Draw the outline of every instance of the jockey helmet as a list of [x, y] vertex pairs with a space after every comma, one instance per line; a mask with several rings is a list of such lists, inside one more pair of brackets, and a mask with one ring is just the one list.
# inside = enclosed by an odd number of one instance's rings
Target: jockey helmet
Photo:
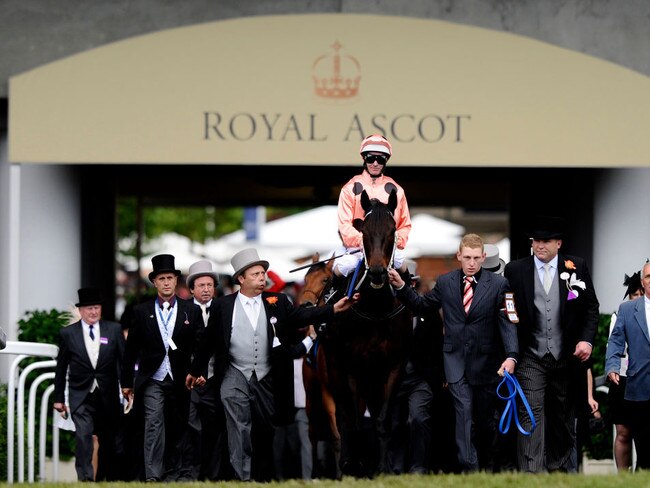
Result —
[[360, 154], [364, 157], [364, 153], [371, 152], [378, 152], [385, 153], [388, 160], [392, 154], [392, 148], [390, 143], [384, 136], [377, 134], [376, 134], [365, 137], [361, 143], [360, 150]]

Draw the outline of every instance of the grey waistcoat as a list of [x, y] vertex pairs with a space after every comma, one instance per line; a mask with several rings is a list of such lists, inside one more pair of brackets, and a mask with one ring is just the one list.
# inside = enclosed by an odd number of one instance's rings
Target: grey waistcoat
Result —
[[266, 313], [263, 305], [261, 305], [257, 326], [254, 331], [239, 299], [235, 299], [235, 316], [232, 326], [230, 349], [231, 364], [240, 371], [249, 382], [254, 371], [259, 381], [270, 372], [270, 356], [267, 327]]
[[557, 269], [548, 296], [545, 292], [536, 269], [535, 271], [536, 275], [534, 280], [535, 286], [534, 304], [536, 311], [536, 322], [534, 332], [535, 342], [530, 348], [534, 354], [541, 358], [549, 351], [557, 361], [560, 358], [562, 349], [562, 335], [560, 315], [559, 282], [559, 272]]

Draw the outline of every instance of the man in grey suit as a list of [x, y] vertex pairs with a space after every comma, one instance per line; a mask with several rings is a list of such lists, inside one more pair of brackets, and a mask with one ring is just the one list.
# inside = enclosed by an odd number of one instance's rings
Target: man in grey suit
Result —
[[650, 322], [650, 263], [645, 263], [641, 271], [641, 282], [644, 292], [644, 296], [631, 301], [626, 301], [620, 305], [615, 325], [608, 341], [606, 357], [606, 371], [610, 381], [618, 386], [620, 380], [619, 372], [626, 345], [628, 349], [628, 357], [627, 382], [625, 390], [625, 399], [628, 403], [631, 416], [630, 425], [637, 454], [637, 469], [646, 469], [650, 468], [650, 414], [650, 332], [648, 326]]
[[[556, 217], [537, 217], [530, 233], [533, 255], [506, 264], [505, 273], [517, 304], [521, 358], [518, 368], [518, 379], [531, 407], [537, 426], [529, 436], [519, 436], [518, 449], [519, 469], [526, 472], [561, 471], [573, 471], [572, 458], [575, 442], [575, 407], [577, 401], [585, 401], [578, 396], [585, 390], [585, 362], [589, 359], [599, 318], [598, 302], [587, 264], [582, 258], [560, 254], [564, 222]], [[520, 416], [524, 428], [529, 431], [532, 425], [521, 405]]]
[[124, 350], [124, 338], [119, 324], [112, 322], [101, 320], [101, 308], [102, 300], [99, 290], [92, 288], [83, 288], [78, 290], [79, 301], [76, 305], [79, 309], [81, 320], [61, 330], [55, 377], [54, 408], [67, 417], [68, 411], [65, 401], [66, 374], [68, 375], [70, 412], [75, 426], [75, 465], [79, 481], [95, 481], [92, 463], [93, 447], [93, 434], [97, 434], [99, 443], [99, 462], [97, 479], [105, 478], [113, 480], [118, 469], [114, 462], [117, 447], [115, 442], [120, 412], [119, 385], [118, 381], [121, 361]]
[[[274, 428], [273, 421], [275, 410], [273, 372], [274, 356], [283, 349], [281, 345], [289, 341], [291, 329], [325, 321], [333, 317], [333, 313], [346, 311], [357, 300], [357, 295], [350, 300], [344, 297], [335, 304], [316, 308], [296, 308], [283, 293], [264, 292], [269, 262], [260, 259], [255, 249], [249, 247], [232, 256], [231, 263], [235, 272], [233, 276], [240, 286], [239, 292], [214, 300], [206, 330], [206, 335], [186, 381], [188, 387], [202, 386], [205, 382], [203, 375], [211, 355], [215, 355], [214, 372], [220, 391], [225, 413], [231, 464], [237, 478], [243, 481], [257, 480], [268, 481], [273, 475], [272, 441]], [[284, 379], [293, 383], [293, 375]]]
[[485, 256], [482, 238], [475, 234], [467, 234], [462, 239], [456, 256], [462, 268], [440, 276], [433, 290], [422, 296], [418, 296], [411, 287], [406, 287], [396, 270], [390, 270], [389, 277], [391, 284], [396, 287], [398, 298], [417, 314], [430, 313], [442, 308], [444, 328], [443, 351], [444, 372], [453, 398], [456, 415], [456, 440], [459, 462], [463, 471], [468, 472], [493, 468], [493, 457], [496, 440], [497, 412], [496, 385], [503, 370], [513, 374], [518, 355], [517, 327], [509, 320], [505, 310], [505, 303], [508, 284], [503, 277], [481, 268]]

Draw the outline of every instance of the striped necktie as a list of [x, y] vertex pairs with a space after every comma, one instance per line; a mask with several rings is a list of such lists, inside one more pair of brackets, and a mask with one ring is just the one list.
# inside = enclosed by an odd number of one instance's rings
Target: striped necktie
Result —
[[466, 315], [468, 314], [472, 301], [473, 297], [473, 293], [472, 282], [474, 281], [473, 277], [465, 277], [464, 280], [465, 282], [463, 296], [463, 305]]

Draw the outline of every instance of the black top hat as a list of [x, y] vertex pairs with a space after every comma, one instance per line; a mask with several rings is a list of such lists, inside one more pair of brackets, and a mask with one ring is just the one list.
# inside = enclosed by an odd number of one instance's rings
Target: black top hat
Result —
[[94, 305], [102, 304], [103, 302], [100, 290], [96, 288], [82, 288], [78, 290], [79, 302], [74, 305], [78, 307]]
[[565, 227], [564, 220], [558, 217], [544, 216], [539, 216], [534, 219], [533, 224], [528, 233], [530, 238], [537, 240], [562, 239], [564, 235], [564, 231]]
[[625, 275], [625, 277], [623, 285], [627, 287], [624, 297], [628, 297], [634, 293], [638, 290], [643, 290], [643, 287], [641, 283], [641, 273], [642, 272], [638, 271], [631, 276]]
[[167, 254], [160, 254], [160, 255], [153, 256], [151, 260], [153, 268], [153, 271], [149, 273], [148, 278], [153, 282], [154, 278], [158, 275], [164, 273], [172, 273], [176, 276], [180, 276], [181, 271], [175, 268], [175, 259], [173, 255]]

